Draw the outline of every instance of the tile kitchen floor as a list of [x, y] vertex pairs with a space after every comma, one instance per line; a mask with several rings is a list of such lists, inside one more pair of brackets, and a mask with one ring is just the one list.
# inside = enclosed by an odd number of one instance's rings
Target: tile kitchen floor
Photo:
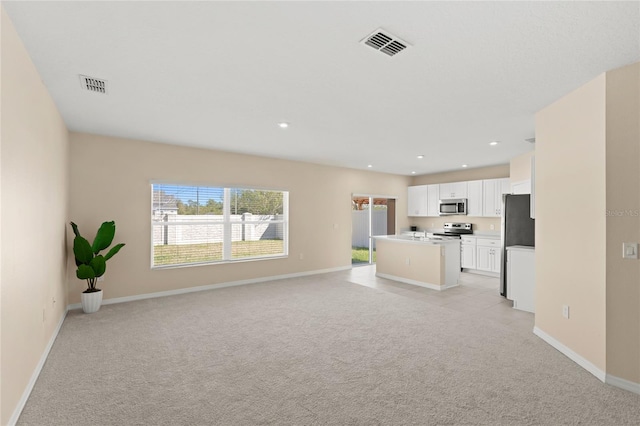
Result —
[[375, 276], [376, 265], [368, 265], [353, 268], [346, 273], [350, 282], [422, 301], [422, 302], [492, 321], [496, 321], [516, 327], [528, 332], [533, 331], [534, 321], [534, 314], [518, 310], [512, 308], [513, 303], [500, 295], [498, 278], [462, 272], [459, 281], [459, 286], [440, 291], [403, 283]]

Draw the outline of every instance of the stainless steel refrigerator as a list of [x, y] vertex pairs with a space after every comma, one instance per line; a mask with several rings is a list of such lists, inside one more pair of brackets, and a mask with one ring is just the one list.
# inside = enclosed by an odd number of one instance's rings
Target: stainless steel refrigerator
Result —
[[526, 194], [504, 194], [503, 198], [501, 228], [502, 250], [500, 274], [500, 291], [502, 296], [507, 296], [507, 271], [506, 264], [507, 260], [506, 247], [518, 245], [535, 247], [535, 220], [530, 217], [530, 195]]

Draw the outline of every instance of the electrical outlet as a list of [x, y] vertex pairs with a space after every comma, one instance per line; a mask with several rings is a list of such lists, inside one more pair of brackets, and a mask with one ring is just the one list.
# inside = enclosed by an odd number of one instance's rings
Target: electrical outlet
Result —
[[299, 255], [299, 260], [304, 260], [304, 255], [305, 254], [301, 253]]
[[104, 276], [101, 276], [97, 278], [98, 283], [99, 282], [104, 281]]
[[638, 259], [638, 243], [623, 243], [623, 258], [626, 259]]
[[333, 229], [336, 230], [339, 228], [339, 224], [338, 223], [334, 223], [333, 225]]
[[495, 227], [492, 223], [490, 226], [490, 230], [494, 230]]
[[562, 316], [567, 319], [569, 319], [570, 315], [569, 305], [563, 305], [562, 308]]
[[405, 260], [405, 264], [408, 265], [410, 265], [410, 258], [406, 258]]

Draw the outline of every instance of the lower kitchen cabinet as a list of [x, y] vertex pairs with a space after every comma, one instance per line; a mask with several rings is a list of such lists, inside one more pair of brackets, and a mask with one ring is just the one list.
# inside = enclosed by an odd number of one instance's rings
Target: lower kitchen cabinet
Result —
[[492, 276], [500, 273], [502, 253], [501, 248], [501, 240], [497, 238], [484, 237], [478, 237], [469, 235], [461, 238], [461, 268], [470, 270], [470, 272], [477, 271], [487, 272]]
[[501, 244], [500, 240], [482, 238], [478, 238], [476, 247], [477, 257], [476, 269], [487, 272], [500, 273], [501, 261]]
[[513, 308], [535, 313], [535, 251], [534, 247], [516, 246], [507, 247], [507, 297], [513, 301]]
[[476, 269], [476, 247], [469, 245], [461, 245], [461, 267], [469, 269]]
[[476, 237], [463, 237], [461, 243], [461, 267], [467, 269], [476, 269], [476, 260], [477, 256], [476, 251]]

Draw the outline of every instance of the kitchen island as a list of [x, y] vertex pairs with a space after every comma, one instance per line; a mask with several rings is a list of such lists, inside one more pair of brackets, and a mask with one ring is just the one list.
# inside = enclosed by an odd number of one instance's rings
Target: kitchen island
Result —
[[377, 257], [376, 266], [376, 276], [437, 290], [442, 290], [452, 287], [457, 286], [460, 273], [460, 239], [450, 239], [446, 238], [440, 239], [424, 237], [417, 238], [403, 235], [375, 236]]

